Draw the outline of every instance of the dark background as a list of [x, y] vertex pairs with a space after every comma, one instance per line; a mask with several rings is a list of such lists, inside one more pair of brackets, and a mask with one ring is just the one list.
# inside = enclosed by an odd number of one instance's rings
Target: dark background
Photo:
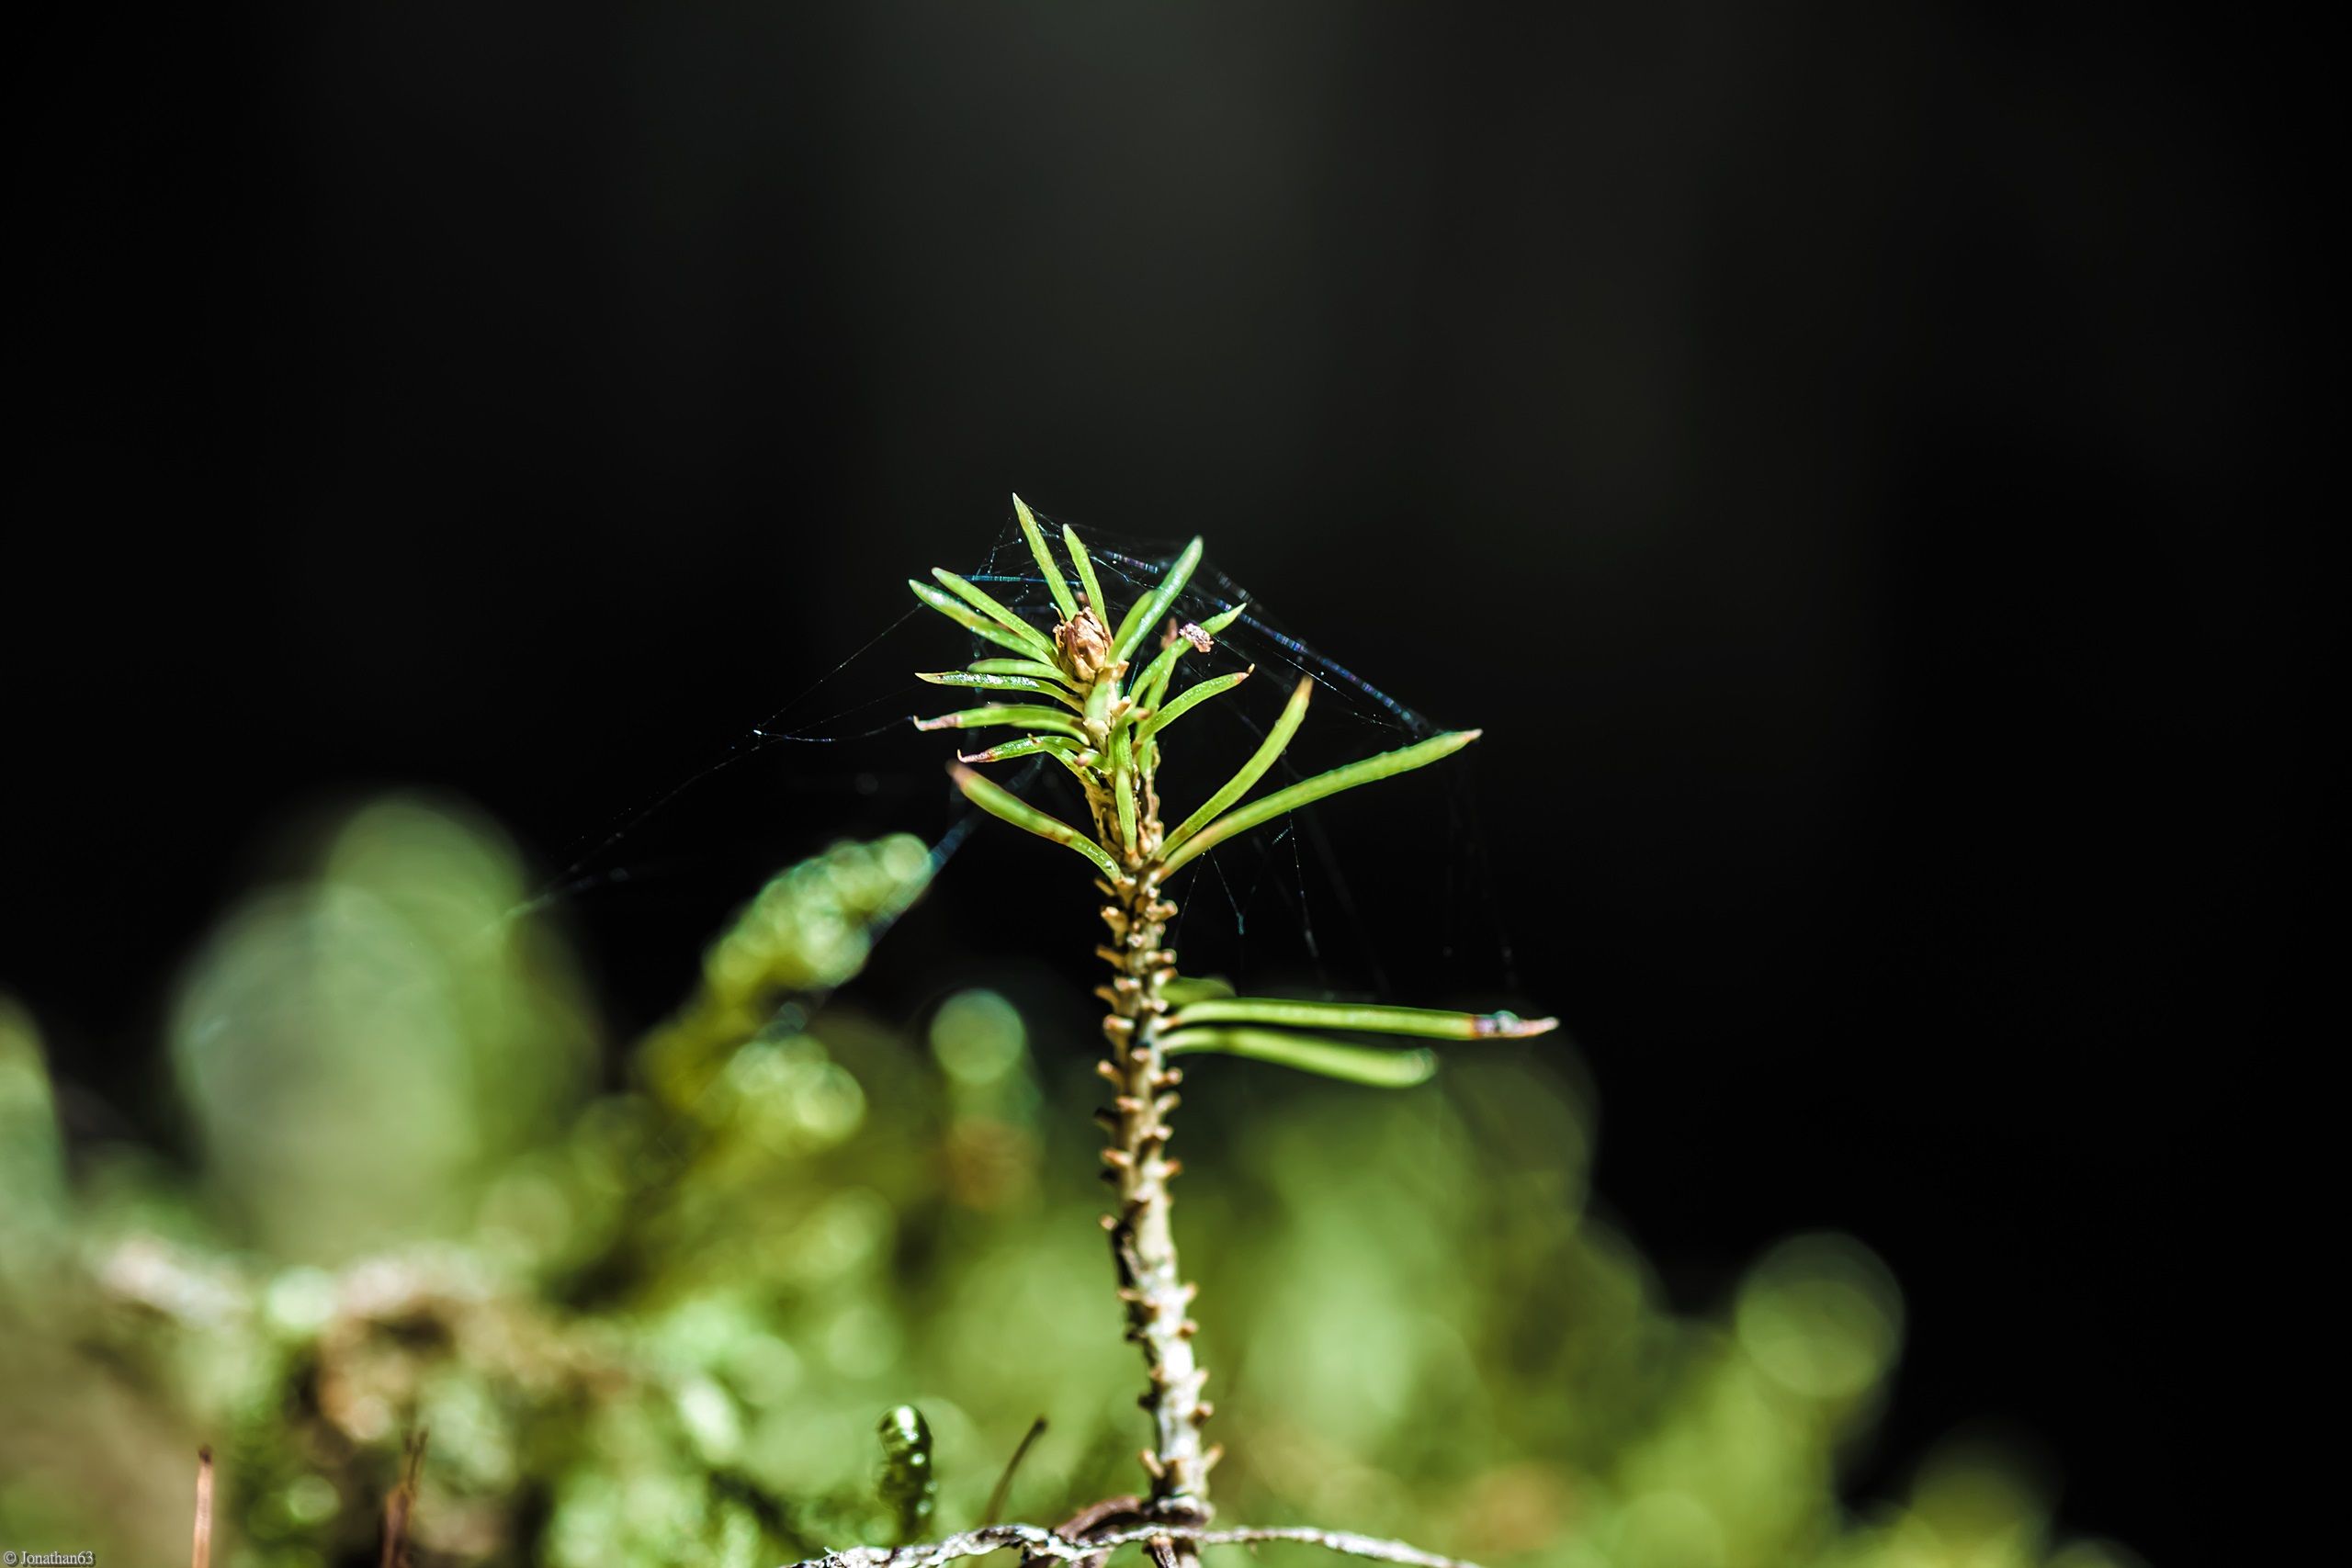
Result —
[[[2290, 728], [2308, 649], [2270, 535], [2311, 423], [2279, 390], [2307, 330], [2290, 224], [2299, 104], [2222, 36], [2068, 8], [1682, 5], [1508, 16], [1358, 6], [506, 9], [459, 4], [49, 20], [17, 38], [9, 107], [15, 421], [7, 466], [8, 784], [1, 976], [40, 1017], [85, 1128], [171, 1132], [152, 1055], [173, 966], [297, 817], [377, 784], [423, 782], [481, 801], [551, 880], [590, 850], [585, 884], [557, 899], [624, 1021], [658, 1015], [724, 912], [782, 858], [843, 830], [941, 831], [954, 818], [929, 753], [786, 745], [758, 753], [597, 846], [899, 615], [911, 572], [978, 560], [1018, 489], [1057, 517], [1134, 536], [1192, 534], [1319, 647], [1444, 722], [1488, 727], [1469, 778], [1498, 940], [1425, 954], [1416, 923], [1464, 839], [1410, 811], [1334, 813], [1329, 840], [1400, 913], [1377, 974], [1405, 1000], [1502, 984], [1568, 1020], [1605, 1107], [1598, 1191], [1698, 1309], [1771, 1238], [1815, 1225], [1866, 1236], [1905, 1285], [1913, 1331], [1883, 1440], [1860, 1460], [1859, 1492], [1888, 1489], [1939, 1433], [1990, 1419], [2052, 1456], [2066, 1523], [2188, 1562], [2220, 1540], [2209, 1408], [2239, 1347], [2216, 1303], [2256, 1269], [2228, 1139], [2284, 960], [2265, 935], [2304, 773]], [[961, 946], [979, 975], [1017, 945], [978, 874], [1035, 863], [976, 843], [906, 940]]]

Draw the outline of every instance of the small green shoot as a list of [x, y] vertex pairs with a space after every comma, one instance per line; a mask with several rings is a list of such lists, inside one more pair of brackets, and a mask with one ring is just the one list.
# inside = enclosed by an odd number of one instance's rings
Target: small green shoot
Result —
[[[1162, 891], [1170, 875], [1239, 834], [1309, 804], [1442, 761], [1479, 737], [1476, 729], [1444, 734], [1330, 770], [1250, 801], [1244, 799], [1283, 755], [1305, 719], [1315, 682], [1302, 678], [1250, 760], [1170, 832], [1162, 825], [1158, 778], [1164, 736], [1173, 722], [1240, 687], [1255, 667], [1207, 676], [1169, 695], [1183, 653], [1209, 654], [1246, 609], [1237, 603], [1196, 624], [1173, 616], [1201, 559], [1202, 541], [1193, 539], [1155, 585], [1114, 620], [1093, 563], [1073, 528], [1061, 533], [1079, 589], [1063, 578], [1033, 511], [1016, 496], [1014, 513], [1059, 616], [1049, 635], [962, 578], [935, 570], [940, 588], [910, 582], [919, 598], [963, 628], [1020, 657], [978, 659], [964, 671], [923, 675], [926, 682], [1048, 697], [1047, 703], [1001, 703], [915, 721], [921, 729], [1007, 727], [1023, 732], [951, 765], [956, 786], [981, 810], [1084, 857], [1097, 873], [1110, 942], [1097, 951], [1112, 965], [1103, 1071], [1116, 1092], [1103, 1117], [1113, 1135], [1103, 1156], [1116, 1196], [1106, 1220], [1131, 1337], [1144, 1348], [1153, 1438], [1143, 1457], [1151, 1483], [1146, 1515], [1182, 1518], [1206, 1513], [1207, 1472], [1216, 1455], [1200, 1435], [1209, 1413], [1168, 1215], [1176, 1162], [1166, 1154], [1178, 1057], [1219, 1055], [1302, 1070], [1361, 1085], [1400, 1089], [1428, 1080], [1438, 1062], [1430, 1048], [1384, 1049], [1328, 1037], [1329, 1031], [1457, 1041], [1522, 1039], [1552, 1031], [1555, 1021], [1378, 1005], [1238, 997], [1221, 981], [1181, 976], [1165, 941], [1176, 907]], [[1027, 803], [967, 765], [1051, 755], [1077, 782], [1091, 822], [1085, 829]], [[1159, 654], [1128, 679], [1136, 655], [1158, 630]], [[1177, 1568], [1193, 1568], [1190, 1548], [1170, 1549]]]

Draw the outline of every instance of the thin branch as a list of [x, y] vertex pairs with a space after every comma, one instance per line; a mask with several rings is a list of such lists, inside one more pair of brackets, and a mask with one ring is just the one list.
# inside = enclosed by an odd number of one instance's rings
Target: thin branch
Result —
[[213, 1526], [214, 1461], [211, 1448], [206, 1444], [198, 1449], [199, 1468], [197, 1481], [192, 1541], [192, 1568], [210, 1568]]
[[1203, 1546], [1288, 1542], [1317, 1546], [1337, 1553], [1402, 1564], [1409, 1568], [1479, 1568], [1473, 1562], [1422, 1551], [1406, 1543], [1310, 1527], [1238, 1528], [1219, 1529], [1179, 1526], [1158, 1526], [1103, 1536], [1090, 1544], [1099, 1551], [1135, 1541], [1164, 1539]]
[[[1055, 1532], [1064, 1540], [1091, 1541], [1119, 1528], [1150, 1517], [1150, 1506], [1146, 1498], [1129, 1494], [1099, 1500], [1082, 1508], [1057, 1527]], [[1109, 1549], [1103, 1549], [1072, 1568], [1103, 1568]], [[1044, 1568], [1055, 1560], [1023, 1553], [1021, 1568]]]
[[1154, 1524], [1076, 1541], [1041, 1527], [1023, 1523], [985, 1527], [934, 1542], [895, 1548], [855, 1547], [796, 1564], [793, 1568], [942, 1568], [949, 1562], [1017, 1546], [1032, 1558], [1076, 1563], [1126, 1544], [1157, 1542], [1183, 1543], [1193, 1547], [1286, 1542], [1317, 1546], [1337, 1553], [1417, 1568], [1478, 1568], [1476, 1564], [1420, 1550], [1400, 1542], [1306, 1527], [1214, 1529], [1175, 1524]]
[[1041, 1414], [1034, 1421], [1016, 1447], [991, 1491], [983, 1513], [981, 1523], [984, 1527], [996, 1523], [1006, 1501], [1014, 1477], [1032, 1447], [1047, 1427], [1047, 1418]]
[[413, 1431], [407, 1442], [403, 1475], [399, 1484], [388, 1495], [385, 1502], [380, 1562], [381, 1568], [407, 1568], [411, 1561], [410, 1538], [419, 1491], [420, 1473], [427, 1438], [426, 1429], [421, 1427]]

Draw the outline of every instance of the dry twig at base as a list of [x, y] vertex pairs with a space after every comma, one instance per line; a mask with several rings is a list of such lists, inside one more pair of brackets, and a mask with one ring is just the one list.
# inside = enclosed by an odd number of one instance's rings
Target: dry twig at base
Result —
[[420, 1474], [427, 1437], [426, 1429], [420, 1427], [412, 1432], [407, 1443], [402, 1479], [388, 1495], [384, 1506], [380, 1568], [407, 1568], [411, 1561], [410, 1538], [419, 1489]]
[[192, 1568], [210, 1568], [213, 1522], [214, 1464], [211, 1447], [205, 1445], [198, 1449], [199, 1468], [197, 1481], [192, 1544]]
[[933, 1542], [896, 1548], [852, 1548], [798, 1563], [793, 1568], [941, 1568], [953, 1562], [1015, 1547], [1033, 1559], [1077, 1564], [1126, 1544], [1163, 1542], [1190, 1548], [1284, 1542], [1315, 1546], [1340, 1554], [1419, 1568], [1479, 1568], [1476, 1563], [1430, 1552], [1402, 1543], [1346, 1532], [1298, 1527], [1212, 1529], [1199, 1526], [1153, 1524], [1076, 1540], [1039, 1526], [1014, 1523], [985, 1527]]

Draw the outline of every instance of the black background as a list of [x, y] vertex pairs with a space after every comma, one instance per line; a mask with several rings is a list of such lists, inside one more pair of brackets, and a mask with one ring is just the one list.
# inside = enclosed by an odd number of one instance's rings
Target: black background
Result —
[[[2216, 1277], [2245, 1270], [2249, 1205], [2232, 1195], [2234, 1081], [2285, 966], [2263, 933], [2305, 774], [2290, 728], [2310, 650], [2270, 541], [2311, 420], [2279, 389], [2306, 333], [2289, 211], [2299, 105], [2221, 38], [2140, 17], [2022, 7], [1677, 5], [1521, 16], [1356, 6], [509, 9], [471, 5], [301, 6], [167, 23], [82, 16], [18, 36], [11, 102], [12, 423], [4, 981], [42, 1018], [83, 1131], [171, 1132], [152, 1055], [173, 967], [294, 817], [377, 784], [423, 782], [481, 801], [550, 877], [899, 615], [906, 575], [978, 558], [1018, 489], [1056, 515], [1134, 536], [1208, 536], [1214, 558], [1322, 648], [1445, 722], [1486, 725], [1470, 785], [1520, 984], [1580, 1039], [1606, 1112], [1598, 1190], [1695, 1307], [1776, 1235], [1829, 1224], [1867, 1236], [1905, 1284], [1913, 1332], [1888, 1427], [1858, 1484], [1890, 1487], [1937, 1433], [1990, 1418], [2054, 1456], [2065, 1522], [2188, 1562], [2218, 1539], [2206, 1395], [2229, 1379]], [[641, 1022], [677, 993], [715, 921], [780, 858], [843, 830], [947, 825], [934, 760], [777, 747], [682, 797], [594, 863], [636, 874], [560, 900], [617, 1014]], [[1404, 845], [1374, 886], [1416, 908], [1457, 841], [1407, 812], [1333, 816], [1341, 862]], [[959, 863], [922, 917], [986, 972], [1011, 941]], [[1396, 989], [1478, 982], [1417, 955], [1411, 928], [1382, 955]]]

